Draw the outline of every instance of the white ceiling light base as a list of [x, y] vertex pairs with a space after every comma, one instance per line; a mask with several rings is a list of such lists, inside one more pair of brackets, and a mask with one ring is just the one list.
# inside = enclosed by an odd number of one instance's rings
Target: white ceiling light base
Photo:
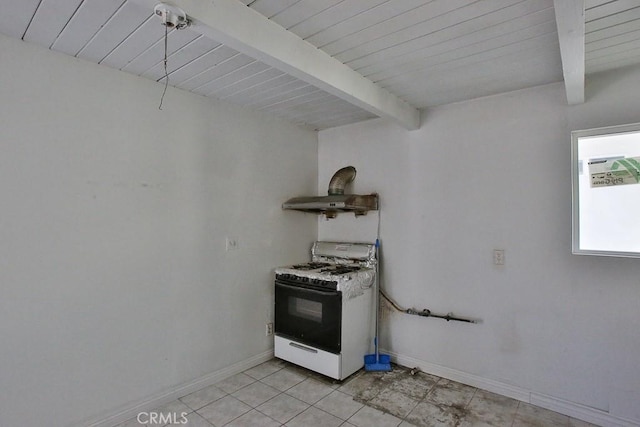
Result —
[[162, 21], [162, 24], [170, 28], [183, 29], [190, 25], [185, 12], [181, 9], [175, 6], [169, 5], [165, 3], [158, 3], [154, 9], [154, 13], [160, 17]]

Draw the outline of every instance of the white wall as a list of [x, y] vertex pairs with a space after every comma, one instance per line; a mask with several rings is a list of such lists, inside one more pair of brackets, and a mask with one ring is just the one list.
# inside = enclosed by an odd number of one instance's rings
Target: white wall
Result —
[[[304, 258], [316, 234], [316, 217], [281, 211], [281, 203], [292, 195], [316, 192], [317, 184], [317, 134], [263, 115], [170, 88], [161, 111], [157, 110], [163, 85], [55, 53], [0, 35], [0, 201], [0, 426], [61, 426], [112, 413], [119, 408], [272, 349], [272, 340], [264, 336], [264, 324], [272, 318], [272, 268]], [[239, 250], [225, 252], [225, 236], [237, 238]]]
[[[588, 81], [588, 103], [568, 108], [561, 83], [440, 107], [426, 112], [421, 130], [410, 132], [379, 120], [326, 130], [319, 133], [319, 188], [341, 167], [350, 164], [359, 170], [354, 187], [360, 193], [379, 191], [381, 199], [381, 235], [384, 273], [383, 286], [401, 305], [483, 319], [476, 325], [392, 313], [385, 321], [382, 346], [406, 358], [482, 379], [481, 383], [509, 386], [570, 407], [604, 415], [600, 420], [629, 419], [640, 424], [640, 367], [638, 356], [640, 352], [640, 260], [571, 255], [571, 205], [570, 130], [640, 121], [640, 69], [594, 77]], [[505, 249], [506, 266], [494, 266], [492, 249]], [[332, 222], [319, 221], [319, 235], [328, 235]]]

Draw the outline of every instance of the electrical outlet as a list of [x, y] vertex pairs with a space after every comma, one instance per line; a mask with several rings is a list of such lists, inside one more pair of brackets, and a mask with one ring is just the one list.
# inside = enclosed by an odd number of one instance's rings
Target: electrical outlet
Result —
[[267, 323], [266, 326], [265, 336], [269, 336], [273, 335], [273, 323]]
[[505, 251], [502, 249], [494, 249], [493, 253], [494, 263], [496, 265], [504, 265], [505, 263]]
[[236, 239], [231, 237], [226, 237], [226, 243], [225, 247], [227, 252], [230, 251], [238, 249], [238, 243]]

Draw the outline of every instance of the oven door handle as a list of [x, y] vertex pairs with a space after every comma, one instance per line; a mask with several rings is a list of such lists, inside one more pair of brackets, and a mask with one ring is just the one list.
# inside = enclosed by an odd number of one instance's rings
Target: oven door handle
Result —
[[316, 349], [307, 347], [293, 342], [290, 342], [289, 345], [298, 349], [299, 349], [312, 353], [318, 353], [318, 350]]
[[290, 290], [294, 290], [299, 292], [302, 291], [318, 295], [327, 296], [337, 296], [340, 292], [332, 290], [325, 291], [308, 288], [303, 285], [297, 286], [285, 284], [276, 280], [275, 285], [278, 287], [282, 287], [286, 288]]

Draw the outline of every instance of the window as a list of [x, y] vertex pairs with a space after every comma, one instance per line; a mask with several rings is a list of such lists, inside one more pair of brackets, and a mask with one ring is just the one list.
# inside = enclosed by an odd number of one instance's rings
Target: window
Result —
[[572, 132], [573, 240], [573, 254], [579, 254], [628, 257], [640, 257], [640, 124], [636, 124], [577, 131]]

